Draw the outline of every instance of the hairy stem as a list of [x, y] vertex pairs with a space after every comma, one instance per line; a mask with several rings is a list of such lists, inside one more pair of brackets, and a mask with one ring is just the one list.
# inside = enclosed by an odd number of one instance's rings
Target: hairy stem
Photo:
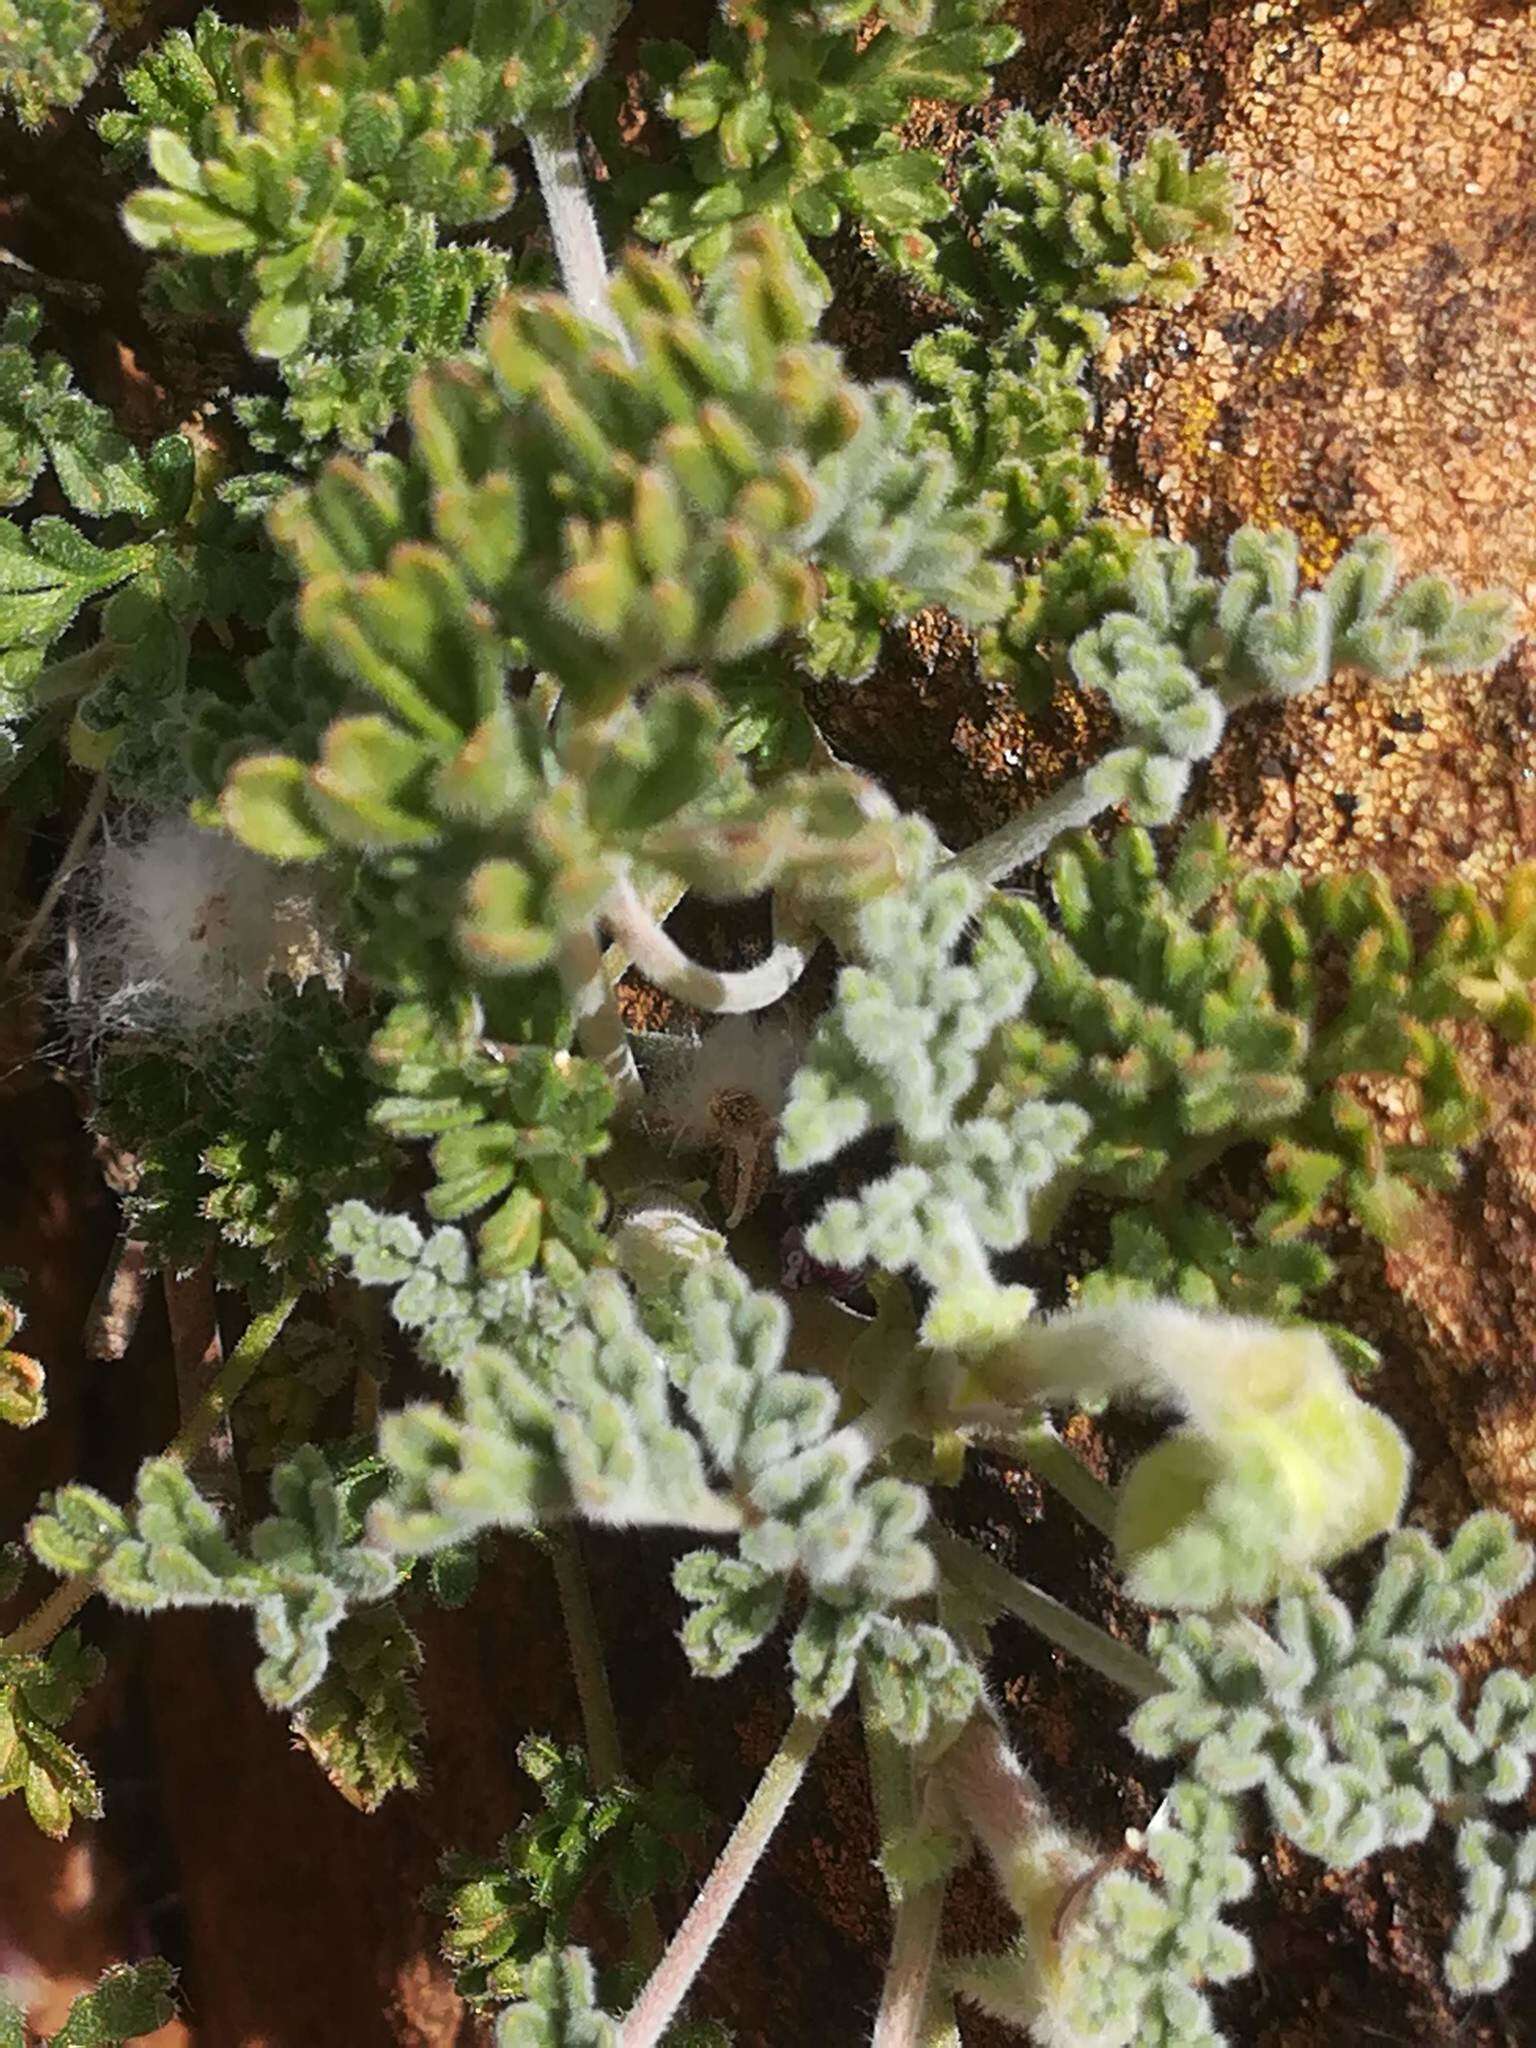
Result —
[[[284, 1293], [272, 1308], [254, 1316], [199, 1404], [167, 1446], [164, 1455], [184, 1465], [227, 1417], [231, 1407], [280, 1333], [301, 1295], [296, 1287]], [[39, 1654], [69, 1622], [97, 1589], [94, 1573], [77, 1573], [61, 1583], [12, 1633], [0, 1641], [0, 1655]]]
[[1146, 1698], [1166, 1690], [1166, 1682], [1152, 1661], [1049, 1595], [1021, 1579], [969, 1543], [949, 1532], [937, 1532], [931, 1541], [942, 1571], [983, 1600], [1020, 1619], [1057, 1646], [1137, 1697]]
[[0, 972], [0, 977], [7, 978], [14, 975], [45, 929], [71, 875], [85, 855], [105, 807], [109, 792], [108, 777], [103, 771], [96, 778], [63, 855], [32, 917], [12, 948]]
[[579, 313], [613, 335], [628, 356], [629, 341], [609, 301], [607, 264], [581, 165], [572, 109], [561, 107], [528, 126], [527, 136], [565, 292]]
[[946, 1885], [938, 1881], [907, 1892], [897, 1903], [891, 1946], [870, 2048], [925, 2048], [933, 2033], [935, 1996], [933, 1971], [942, 1923]]
[[1113, 1535], [1116, 1507], [1114, 1492], [1098, 1479], [1063, 1441], [1049, 1420], [1042, 1420], [1022, 1429], [1009, 1432], [997, 1440], [1022, 1458], [1035, 1473], [1103, 1535]]
[[998, 883], [1014, 870], [1040, 859], [1062, 832], [1083, 828], [1108, 807], [1106, 799], [1092, 794], [1086, 774], [1072, 777], [1058, 789], [951, 859], [948, 864], [988, 883]]
[[544, 1533], [553, 1567], [578, 1697], [586, 1747], [595, 1788], [601, 1790], [615, 1783], [623, 1774], [620, 1734], [597, 1620], [575, 1526], [564, 1521], [550, 1525]]
[[[616, 1783], [624, 1774], [621, 1738], [600, 1631], [575, 1523], [559, 1522], [543, 1531], [552, 1563], [577, 1693], [585, 1746], [595, 1789], [600, 1791]], [[661, 1930], [652, 1902], [644, 1898], [632, 1912], [632, 1953], [641, 1966], [653, 1969], [663, 1953]]]
[[613, 1089], [620, 1114], [643, 1100], [643, 1087], [618, 1007], [617, 998], [604, 970], [602, 951], [590, 926], [581, 926], [567, 935], [560, 949], [559, 966], [563, 985], [574, 1012], [577, 1036], [582, 1052], [601, 1066]]
[[168, 1446], [165, 1455], [183, 1463], [220, 1425], [281, 1332], [303, 1291], [295, 1286], [285, 1291], [271, 1308], [254, 1316], [195, 1410]]
[[658, 1966], [620, 2029], [619, 2048], [656, 2048], [686, 1998], [697, 1975], [746, 1886], [800, 1784], [827, 1722], [801, 1713], [795, 1717], [732, 1834]]
[[[942, 2040], [943, 1998], [933, 1979], [947, 1888], [947, 1872], [922, 1885], [904, 1884], [892, 1876], [887, 1863], [886, 1885], [894, 1910], [892, 1941], [870, 2048], [925, 2048], [937, 2035]], [[869, 1685], [861, 1676], [860, 1699], [871, 1783], [883, 1855], [888, 1860], [894, 1845], [910, 1835], [921, 1819], [917, 1756], [878, 1725], [871, 1711]]]
[[766, 959], [750, 969], [727, 972], [708, 967], [687, 956], [656, 920], [626, 876], [615, 883], [602, 904], [602, 917], [635, 966], [657, 987], [692, 1006], [716, 1014], [743, 1014], [763, 1009], [780, 1000], [799, 979], [811, 954], [806, 939], [794, 933], [779, 939]]

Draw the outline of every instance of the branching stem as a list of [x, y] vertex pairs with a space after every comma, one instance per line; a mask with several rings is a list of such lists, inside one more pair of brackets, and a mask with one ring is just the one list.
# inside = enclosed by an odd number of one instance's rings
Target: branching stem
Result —
[[716, 970], [694, 960], [666, 933], [625, 876], [610, 889], [602, 908], [603, 918], [636, 967], [657, 987], [698, 1009], [717, 1014], [743, 1014], [767, 1008], [782, 998], [798, 981], [810, 957], [810, 944], [797, 932], [780, 937], [767, 958], [752, 968], [732, 972]]
[[729, 1918], [801, 1782], [827, 1722], [802, 1714], [795, 1717], [733, 1832], [662, 1959], [619, 2031], [619, 2048], [656, 2048], [687, 1996], [714, 1943]]

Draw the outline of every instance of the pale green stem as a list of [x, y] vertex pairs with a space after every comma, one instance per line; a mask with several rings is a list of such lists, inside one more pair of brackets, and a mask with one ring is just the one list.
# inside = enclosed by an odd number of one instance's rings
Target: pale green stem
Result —
[[[915, 1889], [904, 1889], [887, 1874], [887, 1888], [894, 1910], [892, 1941], [870, 2048], [924, 2048], [943, 2024], [943, 1995], [932, 1981], [947, 1890], [947, 1874]], [[885, 1850], [917, 1826], [920, 1816], [917, 1757], [875, 1723], [867, 1681], [861, 1678], [860, 1699], [871, 1785], [882, 1846]]]
[[658, 1966], [619, 2030], [619, 2048], [656, 2048], [681, 2007], [709, 1953], [749, 1881], [800, 1784], [828, 1722], [799, 1713], [765, 1771], [742, 1816]]
[[807, 937], [795, 932], [778, 939], [768, 957], [749, 970], [720, 971], [693, 960], [662, 928], [626, 876], [616, 882], [604, 900], [601, 915], [638, 970], [658, 988], [693, 1007], [715, 1014], [745, 1014], [766, 1008], [780, 1000], [799, 979], [809, 959], [811, 947]]
[[952, 857], [947, 864], [988, 883], [997, 883], [1017, 869], [1040, 859], [1060, 834], [1086, 826], [1110, 805], [1108, 799], [1092, 794], [1086, 775], [1078, 775], [986, 837]]
[[1166, 1680], [1151, 1661], [1048, 1594], [1022, 1580], [969, 1543], [951, 1533], [939, 1531], [930, 1540], [940, 1567], [949, 1577], [965, 1585], [983, 1601], [1022, 1620], [1049, 1641], [1139, 1698], [1147, 1698], [1166, 1690]]
[[578, 1697], [587, 1751], [595, 1789], [604, 1790], [623, 1776], [620, 1735], [594, 1606], [575, 1527], [566, 1521], [550, 1525], [544, 1532], [553, 1566]]
[[45, 929], [71, 875], [84, 857], [106, 805], [109, 789], [107, 775], [103, 772], [97, 776], [64, 853], [32, 917], [12, 948], [0, 972], [0, 978], [7, 979], [14, 975]]
[[890, 1951], [870, 2048], [921, 2048], [930, 2039], [935, 2018], [933, 1974], [944, 1912], [946, 1885], [938, 1881], [910, 1891], [898, 1901]]
[[[179, 1415], [190, 1416], [217, 1378], [222, 1362], [222, 1340], [218, 1329], [214, 1249], [210, 1247], [195, 1267], [183, 1275], [167, 1270], [162, 1281], [172, 1345], [172, 1356]], [[188, 1473], [200, 1490], [228, 1505], [234, 1498], [238, 1483], [232, 1434], [226, 1417], [188, 1457]]]
[[1055, 1827], [1051, 1811], [1038, 1784], [1016, 1756], [989, 1710], [979, 1710], [937, 1762], [936, 1771], [955, 1808], [996, 1867], [1016, 1912], [1020, 1902], [1013, 1897], [1007, 1875], [1021, 1846]]
[[1115, 1525], [1116, 1501], [1114, 1493], [1089, 1470], [1061, 1438], [1049, 1421], [1043, 1421], [999, 1437], [998, 1442], [1019, 1455], [1033, 1472], [1081, 1514], [1100, 1533], [1112, 1537]]
[[608, 291], [608, 272], [600, 236], [581, 167], [573, 110], [567, 107], [548, 113], [528, 127], [527, 135], [564, 289], [573, 306], [583, 317], [612, 334], [627, 356], [631, 354], [630, 343], [612, 307]]
[[[687, 893], [686, 887], [670, 877], [663, 877], [642, 900], [653, 922], [663, 922], [684, 899]], [[603, 957], [604, 972], [611, 986], [616, 985], [633, 962], [623, 943], [615, 941], [606, 948]]]
[[[271, 1309], [254, 1316], [213, 1383], [162, 1454], [184, 1465], [223, 1421], [290, 1316], [302, 1290], [291, 1289]], [[9, 1635], [0, 1641], [0, 1655], [39, 1654], [70, 1621], [96, 1590], [95, 1574], [86, 1571], [67, 1578]]]
[[[601, 1792], [624, 1777], [621, 1737], [600, 1632], [575, 1523], [554, 1523], [543, 1532], [551, 1558], [576, 1687], [586, 1749], [594, 1787]], [[642, 1967], [654, 1967], [663, 1952], [661, 1932], [653, 1904], [646, 1898], [636, 1906], [632, 1914], [633, 1956]]]

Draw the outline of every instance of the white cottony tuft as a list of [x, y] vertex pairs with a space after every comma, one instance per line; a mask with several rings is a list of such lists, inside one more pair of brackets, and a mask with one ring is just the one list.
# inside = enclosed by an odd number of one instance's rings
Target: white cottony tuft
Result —
[[339, 986], [343, 962], [328, 940], [315, 895], [296, 884], [293, 875], [263, 860], [229, 837], [179, 818], [156, 820], [142, 833], [108, 842], [95, 871], [94, 903], [80, 931], [78, 963], [71, 979], [94, 1035], [122, 1028], [145, 1027], [192, 1035], [257, 1010], [275, 976], [301, 985], [316, 974]]

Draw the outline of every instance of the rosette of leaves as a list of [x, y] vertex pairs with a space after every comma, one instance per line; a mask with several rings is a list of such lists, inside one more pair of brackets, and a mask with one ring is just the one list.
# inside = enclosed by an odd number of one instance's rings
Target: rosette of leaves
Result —
[[961, 166], [957, 216], [940, 238], [931, 281], [966, 311], [999, 308], [1032, 317], [1042, 331], [1069, 347], [1085, 338], [1097, 346], [1106, 332], [1102, 309], [1141, 300], [1176, 305], [1187, 299], [1203, 278], [1203, 258], [1226, 244], [1233, 229], [1234, 197], [1229, 167], [1219, 155], [1192, 166], [1186, 148], [1168, 131], [1155, 133], [1141, 157], [1127, 167], [1116, 144], [1104, 138], [1082, 148], [1066, 126], [1016, 110], [992, 137], [975, 140]]
[[[634, 696], [673, 668], [736, 662], [810, 619], [824, 562], [891, 579], [904, 607], [940, 601], [975, 621], [996, 609], [1001, 574], [985, 558], [993, 513], [958, 502], [949, 460], [913, 438], [909, 403], [892, 387], [863, 388], [845, 376], [833, 351], [810, 341], [807, 312], [781, 247], [761, 233], [715, 279], [700, 307], [668, 265], [632, 254], [613, 292], [635, 360], [557, 297], [508, 299], [486, 331], [487, 370], [462, 365], [427, 376], [415, 387], [411, 463], [336, 464], [278, 514], [278, 531], [303, 575], [303, 627], [356, 688], [385, 708], [334, 721], [312, 767], [287, 754], [254, 756], [235, 766], [222, 799], [225, 819], [246, 842], [277, 859], [318, 858], [335, 843], [362, 855], [377, 971], [405, 993], [539, 974], [631, 864], [660, 868], [718, 897], [756, 893], [786, 876], [801, 893], [844, 893], [890, 871], [890, 829], [859, 778], [835, 769], [780, 778], [758, 791], [724, 737], [725, 711], [701, 682], [678, 679]], [[552, 729], [506, 696], [504, 673], [516, 661], [548, 672], [563, 690]]]
[[100, 1591], [119, 1606], [146, 1612], [168, 1607], [225, 1605], [250, 1610], [262, 1658], [255, 1677], [259, 1693], [271, 1707], [292, 1708], [307, 1698], [325, 1676], [332, 1636], [349, 1605], [368, 1607], [386, 1598], [400, 1576], [388, 1557], [373, 1546], [348, 1540], [345, 1498], [321, 1451], [306, 1445], [270, 1475], [275, 1513], [252, 1526], [243, 1549], [177, 1461], [169, 1456], [145, 1460], [138, 1473], [133, 1504], [124, 1510], [89, 1487], [71, 1484], [46, 1495], [28, 1525], [27, 1541], [38, 1560], [62, 1575], [92, 1573]]
[[930, 843], [921, 881], [869, 904], [856, 918], [850, 964], [839, 975], [835, 998], [793, 1083], [781, 1121], [778, 1163], [791, 1173], [821, 1164], [870, 1131], [893, 1128], [898, 1164], [850, 1197], [829, 1202], [806, 1235], [811, 1255], [832, 1267], [855, 1268], [870, 1262], [889, 1272], [914, 1272], [932, 1293], [921, 1331], [924, 1342], [945, 1347], [990, 1344], [1031, 1312], [1030, 1290], [996, 1282], [991, 1259], [1027, 1240], [1033, 1203], [1068, 1166], [1090, 1127], [1077, 1105], [1031, 1100], [986, 1086], [990, 1044], [1030, 999], [1032, 968], [1005, 915], [984, 904], [985, 890], [962, 870], [936, 868]]
[[44, 2041], [28, 2031], [24, 2014], [12, 2004], [0, 1987], [0, 2048], [26, 2048], [35, 2041], [38, 2048], [117, 2048], [155, 2033], [175, 2017], [176, 1974], [170, 1964], [156, 1956], [141, 1962], [110, 1967], [92, 1988], [76, 1996], [61, 2026]]
[[[519, 1743], [517, 1760], [536, 1788], [540, 1805], [501, 1841], [493, 1857], [454, 1852], [442, 1859], [441, 1881], [426, 1902], [448, 1920], [442, 1946], [459, 1994], [475, 2008], [488, 2009], [523, 1995], [529, 1965], [537, 1956], [565, 1947], [577, 1904], [599, 1886], [616, 1914], [628, 1919], [640, 1903], [686, 1877], [688, 1864], [678, 1842], [703, 1830], [708, 1812], [687, 1788], [685, 1771], [669, 1767], [646, 1787], [625, 1780], [594, 1790], [584, 1753], [535, 1735]], [[614, 1982], [599, 1987], [605, 2000], [618, 2001], [628, 1988], [626, 1972], [611, 1972]]]
[[[1145, 831], [1124, 830], [1105, 851], [1084, 835], [1059, 844], [1048, 867], [1053, 916], [1030, 899], [1010, 898], [995, 912], [1010, 928], [1036, 975], [1027, 1015], [1003, 1029], [994, 1056], [998, 1084], [1027, 1098], [1075, 1101], [1093, 1124], [1074, 1166], [1076, 1183], [1116, 1202], [1109, 1259], [1084, 1282], [1087, 1302], [1128, 1291], [1271, 1315], [1293, 1310], [1332, 1270], [1325, 1252], [1305, 1237], [1331, 1199], [1379, 1236], [1393, 1236], [1424, 1191], [1445, 1186], [1459, 1174], [1459, 1153], [1482, 1129], [1487, 1110], [1441, 1024], [1483, 1015], [1521, 1039], [1530, 1031], [1528, 979], [1536, 969], [1532, 880], [1519, 870], [1492, 912], [1463, 884], [1440, 892], [1441, 926], [1421, 943], [1379, 876], [1303, 880], [1241, 866], [1214, 820], [1187, 829], [1164, 871]], [[1249, 1227], [1215, 1213], [1191, 1193], [1191, 1183], [1232, 1150], [1261, 1143], [1271, 1196]], [[1397, 1138], [1358, 1082], [1377, 1075], [1414, 1089], [1423, 1136]]]
[[133, 237], [167, 257], [156, 269], [156, 291], [174, 312], [241, 315], [252, 352], [278, 361], [289, 392], [285, 402], [248, 401], [241, 410], [260, 447], [291, 455], [334, 433], [351, 446], [368, 446], [398, 414], [412, 375], [424, 363], [462, 348], [479, 303], [506, 275], [505, 258], [485, 246], [444, 243], [442, 232], [494, 219], [511, 203], [514, 181], [498, 157], [505, 135], [566, 105], [599, 59], [618, 8], [606, 0], [556, 7], [545, 0], [428, 5], [419, 0], [355, 7], [311, 0], [296, 28], [240, 32], [205, 14], [189, 35], [179, 30], [124, 77], [133, 111], [106, 117], [102, 132], [121, 151], [144, 149], [159, 182], [134, 194], [124, 216]]
[[1467, 1521], [1443, 1550], [1417, 1529], [1393, 1533], [1360, 1618], [1310, 1576], [1277, 1602], [1269, 1625], [1212, 1615], [1156, 1624], [1149, 1644], [1170, 1688], [1139, 1706], [1129, 1725], [1133, 1741], [1151, 1757], [1180, 1756], [1191, 1779], [1224, 1801], [1260, 1791], [1271, 1824], [1308, 1853], [1345, 1868], [1386, 1846], [1423, 1841], [1441, 1813], [1456, 1825], [1465, 1901], [1446, 1970], [1461, 1992], [1496, 1988], [1534, 1931], [1527, 1851], [1488, 1818], [1488, 1810], [1523, 1798], [1536, 1748], [1536, 1689], [1524, 1674], [1502, 1668], [1484, 1678], [1475, 1705], [1463, 1707], [1461, 1678], [1445, 1654], [1483, 1633], [1505, 1600], [1530, 1580], [1532, 1554], [1503, 1515], [1482, 1513]]
[[952, 209], [937, 155], [906, 147], [898, 132], [916, 98], [967, 103], [985, 96], [989, 70], [1019, 47], [1016, 31], [993, 22], [996, 0], [934, 0], [880, 8], [878, 33], [863, 33], [871, 10], [821, 5], [818, 0], [726, 0], [712, 24], [705, 59], [681, 42], [647, 42], [640, 52], [646, 87], [686, 144], [665, 164], [634, 158], [618, 139], [613, 96], [596, 95], [595, 127], [625, 204], [638, 208], [635, 229], [706, 275], [729, 253], [734, 229], [750, 216], [768, 218], [784, 233], [797, 266], [824, 303], [832, 291], [809, 247], [849, 222], [864, 228], [882, 251], [915, 263], [933, 252], [926, 228]]
[[0, 1797], [21, 1792], [31, 1818], [41, 1831], [57, 1839], [67, 1835], [76, 1816], [95, 1819], [103, 1811], [98, 1787], [85, 1760], [58, 1732], [73, 1716], [83, 1695], [99, 1682], [105, 1666], [99, 1651], [86, 1646], [73, 1628], [58, 1637], [44, 1652], [19, 1654], [0, 1651]]
[[446, 1222], [482, 1213], [476, 1234], [477, 1269], [493, 1280], [536, 1263], [568, 1286], [604, 1252], [605, 1196], [588, 1174], [588, 1162], [606, 1150], [614, 1095], [599, 1066], [537, 1045], [508, 1048], [500, 1054], [486, 1046], [477, 1004], [468, 999], [446, 1016], [421, 1005], [398, 1005], [370, 1047], [375, 1068], [392, 1091], [374, 1104], [373, 1122], [399, 1138], [431, 1138], [435, 1184], [425, 1198], [429, 1215]]
[[96, 1107], [100, 1128], [136, 1157], [139, 1177], [125, 1204], [129, 1229], [144, 1239], [157, 1263], [174, 1269], [194, 1265], [216, 1233], [221, 1271], [231, 1284], [259, 1283], [272, 1271], [316, 1280], [328, 1269], [329, 1210], [342, 1199], [359, 1199], [382, 1190], [397, 1153], [370, 1118], [376, 1092], [367, 1058], [368, 1026], [320, 983], [276, 995], [251, 1027], [231, 1030], [197, 1057], [126, 1043], [103, 1061]]
[[74, 107], [96, 75], [99, 52], [96, 44], [104, 23], [103, 8], [94, 0], [0, 0], [0, 105], [9, 102], [23, 128], [39, 129], [56, 109]]

